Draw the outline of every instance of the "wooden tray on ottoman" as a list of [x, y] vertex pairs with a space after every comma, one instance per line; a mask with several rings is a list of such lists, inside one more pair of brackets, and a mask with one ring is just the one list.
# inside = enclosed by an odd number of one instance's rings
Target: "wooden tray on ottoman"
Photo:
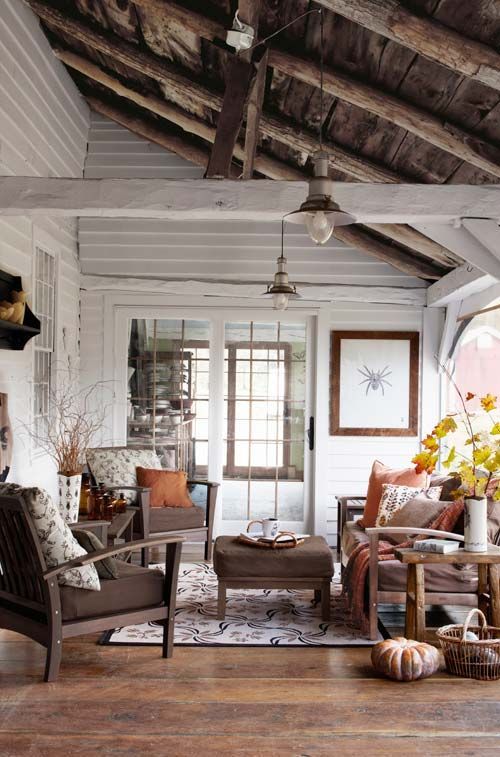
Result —
[[[288, 549], [296, 547], [304, 543], [304, 538], [299, 538], [292, 532], [283, 531], [277, 534], [273, 541], [269, 541], [264, 539], [258, 540], [253, 539], [249, 536], [243, 534], [239, 534], [238, 541], [249, 546], [266, 549]], [[288, 538], [285, 542], [279, 542], [280, 537], [284, 536], [292, 537], [292, 539]]]

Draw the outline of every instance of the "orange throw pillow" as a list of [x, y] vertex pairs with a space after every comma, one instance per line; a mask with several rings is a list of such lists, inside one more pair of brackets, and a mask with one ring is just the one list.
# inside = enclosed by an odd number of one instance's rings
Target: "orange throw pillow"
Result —
[[136, 467], [137, 485], [151, 488], [150, 501], [151, 507], [172, 507], [185, 508], [192, 507], [193, 503], [188, 492], [186, 472], [180, 471], [169, 471], [161, 469], [151, 469]]
[[367, 496], [363, 516], [358, 522], [363, 528], [372, 527], [375, 525], [382, 492], [382, 488], [383, 484], [394, 484], [415, 487], [426, 487], [427, 475], [425, 471], [421, 474], [417, 474], [414, 467], [398, 470], [391, 469], [379, 461], [374, 461], [368, 485]]

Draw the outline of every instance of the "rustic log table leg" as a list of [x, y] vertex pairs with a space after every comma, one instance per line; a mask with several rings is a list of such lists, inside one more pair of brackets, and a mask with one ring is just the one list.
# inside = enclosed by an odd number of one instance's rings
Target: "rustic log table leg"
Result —
[[225, 616], [226, 606], [226, 585], [224, 581], [219, 580], [218, 585], [218, 594], [217, 615], [218, 620], [224, 620]]
[[490, 621], [493, 626], [500, 627], [500, 583], [499, 568], [498, 564], [489, 564], [488, 569], [489, 588], [490, 596]]
[[490, 618], [490, 597], [488, 587], [488, 565], [485, 563], [479, 563], [477, 567], [478, 569], [478, 608], [484, 613], [487, 618]]
[[415, 640], [420, 641], [425, 641], [425, 592], [424, 569], [424, 564], [416, 564], [415, 579]]
[[410, 563], [407, 567], [407, 581], [406, 604], [405, 627], [405, 636], [410, 639], [415, 638], [415, 636], [416, 596], [416, 564]]

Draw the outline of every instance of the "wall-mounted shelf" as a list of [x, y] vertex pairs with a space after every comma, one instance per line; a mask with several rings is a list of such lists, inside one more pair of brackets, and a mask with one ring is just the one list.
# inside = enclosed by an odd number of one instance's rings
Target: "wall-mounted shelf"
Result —
[[[22, 350], [28, 341], [40, 333], [40, 322], [32, 312], [27, 304], [25, 308], [24, 322], [22, 325], [6, 321], [0, 319], [0, 349]], [[0, 270], [0, 300], [10, 300], [10, 295], [13, 290], [18, 291], [23, 290], [21, 277], [12, 275]]]

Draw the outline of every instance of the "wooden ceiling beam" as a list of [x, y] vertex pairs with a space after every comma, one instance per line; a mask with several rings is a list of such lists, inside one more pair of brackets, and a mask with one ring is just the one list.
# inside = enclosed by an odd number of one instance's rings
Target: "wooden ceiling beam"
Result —
[[[193, 98], [206, 107], [217, 110], [222, 109], [222, 95], [191, 80], [176, 67], [151, 53], [145, 53], [114, 35], [100, 33], [82, 22], [65, 16], [57, 10], [37, 0], [28, 0], [33, 9], [45, 22], [104, 54], [143, 74], [168, 85], [176, 94], [178, 100], [182, 101], [183, 96]], [[330, 166], [348, 176], [364, 182], [398, 183], [411, 181], [407, 178], [356, 153], [331, 142], [325, 142], [324, 147], [330, 154]], [[286, 120], [263, 113], [260, 120], [260, 131], [266, 136], [307, 154], [312, 154], [318, 147], [316, 136], [297, 128]]]
[[[425, 109], [404, 101], [380, 88], [362, 82], [343, 72], [324, 67], [324, 90], [333, 96], [380, 117], [405, 129], [432, 145], [496, 177], [500, 177], [500, 151], [497, 146], [471, 132], [449, 123]], [[225, 27], [220, 23], [169, 0], [134, 0], [135, 4], [167, 13], [195, 34], [210, 41], [223, 40], [225, 36]], [[315, 87], [320, 83], [320, 69], [316, 62], [286, 52], [270, 45], [268, 64], [283, 73]]]
[[[264, 51], [259, 50], [241, 52], [241, 54], [232, 56], [229, 61], [226, 76], [225, 90], [221, 109], [217, 121], [217, 130], [206, 172], [207, 178], [225, 178], [231, 164], [232, 156], [241, 128], [245, 112], [245, 106], [253, 87], [257, 72], [257, 68], [253, 61], [254, 56], [260, 53], [259, 62]], [[257, 33], [261, 3], [261, 0], [239, 0], [238, 5], [239, 19], [244, 23], [252, 27]]]
[[[188, 133], [197, 136], [210, 143], [215, 141], [215, 128], [176, 106], [151, 95], [143, 95], [124, 85], [116, 78], [104, 71], [94, 63], [74, 53], [56, 48], [54, 52], [65, 64], [77, 70], [94, 81], [106, 87], [122, 98], [126, 98], [140, 107], [157, 115], [176, 125]], [[455, 264], [456, 258], [444, 248], [408, 226], [402, 225], [372, 225], [373, 229], [391, 240], [396, 241], [447, 268]], [[303, 180], [308, 177], [302, 172], [283, 162], [264, 155], [258, 155], [255, 160], [255, 168], [267, 177], [279, 180]], [[129, 122], [129, 117], [95, 97], [86, 98], [90, 105], [100, 112], [145, 137], [145, 129], [137, 118], [135, 125]], [[235, 157], [243, 162], [246, 156], [246, 149], [237, 143], [234, 152]], [[154, 134], [149, 130], [148, 140], [167, 146], [162, 140], [153, 138]], [[166, 148], [175, 151], [174, 147]]]
[[321, 6], [412, 50], [416, 53], [450, 69], [456, 73], [484, 84], [500, 92], [500, 54], [490, 47], [478, 41], [471, 39], [448, 27], [431, 17], [417, 15], [396, 0], [317, 0]]

